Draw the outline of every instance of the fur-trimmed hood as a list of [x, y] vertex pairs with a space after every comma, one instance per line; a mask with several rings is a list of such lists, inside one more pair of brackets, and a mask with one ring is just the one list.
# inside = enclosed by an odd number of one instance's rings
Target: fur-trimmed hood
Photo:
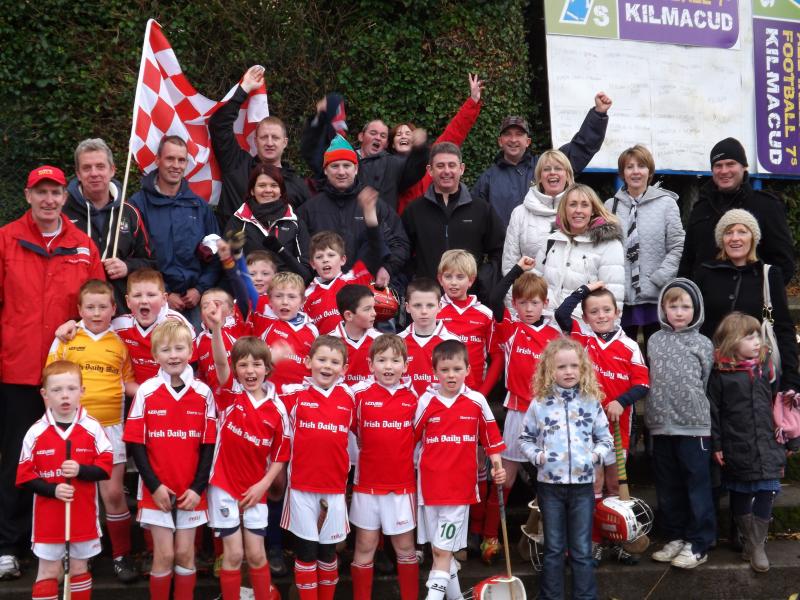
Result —
[[560, 219], [556, 216], [555, 225], [557, 230], [565, 236], [570, 237], [577, 241], [588, 241], [595, 245], [616, 240], [622, 242], [623, 236], [618, 220], [607, 220], [601, 217], [594, 218], [591, 222], [587, 232], [573, 236], [565, 231], [561, 225]]

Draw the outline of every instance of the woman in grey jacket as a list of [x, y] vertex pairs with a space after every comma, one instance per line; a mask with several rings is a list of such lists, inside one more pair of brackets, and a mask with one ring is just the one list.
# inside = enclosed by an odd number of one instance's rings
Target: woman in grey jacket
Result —
[[648, 149], [640, 145], [636, 145], [623, 151], [618, 160], [618, 173], [625, 183], [614, 197], [606, 201], [605, 207], [619, 219], [623, 231], [625, 251], [625, 297], [621, 324], [626, 334], [634, 340], [642, 327], [646, 348], [648, 338], [659, 329], [657, 302], [661, 290], [665, 283], [676, 276], [684, 244], [684, 232], [677, 203], [678, 196], [674, 193], [651, 185], [655, 170], [654, 159]]

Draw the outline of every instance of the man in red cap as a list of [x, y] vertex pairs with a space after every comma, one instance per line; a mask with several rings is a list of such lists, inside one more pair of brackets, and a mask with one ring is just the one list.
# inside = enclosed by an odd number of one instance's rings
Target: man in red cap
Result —
[[78, 290], [87, 279], [106, 279], [97, 248], [88, 237], [61, 214], [67, 196], [64, 172], [54, 166], [42, 166], [30, 171], [24, 193], [30, 208], [22, 217], [0, 228], [0, 580], [15, 578], [20, 576], [18, 557], [30, 544], [32, 499], [30, 493], [15, 488], [16, 469], [25, 432], [45, 411], [40, 393], [41, 372], [57, 326], [77, 314]]

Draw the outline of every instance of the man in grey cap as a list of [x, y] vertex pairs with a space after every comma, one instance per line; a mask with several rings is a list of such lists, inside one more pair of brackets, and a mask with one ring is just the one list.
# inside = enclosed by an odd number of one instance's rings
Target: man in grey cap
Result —
[[[529, 125], [522, 116], [508, 116], [502, 121], [498, 139], [500, 149], [493, 164], [480, 175], [471, 192], [473, 198], [481, 198], [492, 204], [502, 221], [507, 226], [513, 209], [521, 204], [532, 182], [535, 167], [538, 157], [532, 154], [529, 149], [531, 142]], [[603, 144], [608, 121], [607, 112], [613, 101], [603, 92], [598, 92], [595, 97], [595, 106], [589, 111], [580, 128], [571, 141], [560, 148], [568, 157], [576, 175], [583, 170]]]

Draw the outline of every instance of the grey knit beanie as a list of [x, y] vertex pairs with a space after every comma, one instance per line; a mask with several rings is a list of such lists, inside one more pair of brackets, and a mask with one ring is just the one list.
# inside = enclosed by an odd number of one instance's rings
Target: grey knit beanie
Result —
[[749, 211], [742, 209], [732, 209], [723, 214], [716, 225], [714, 233], [716, 243], [718, 248], [722, 249], [723, 245], [723, 235], [726, 229], [735, 224], [741, 224], [748, 228], [752, 233], [754, 246], [759, 244], [761, 237], [761, 231], [757, 220]]

